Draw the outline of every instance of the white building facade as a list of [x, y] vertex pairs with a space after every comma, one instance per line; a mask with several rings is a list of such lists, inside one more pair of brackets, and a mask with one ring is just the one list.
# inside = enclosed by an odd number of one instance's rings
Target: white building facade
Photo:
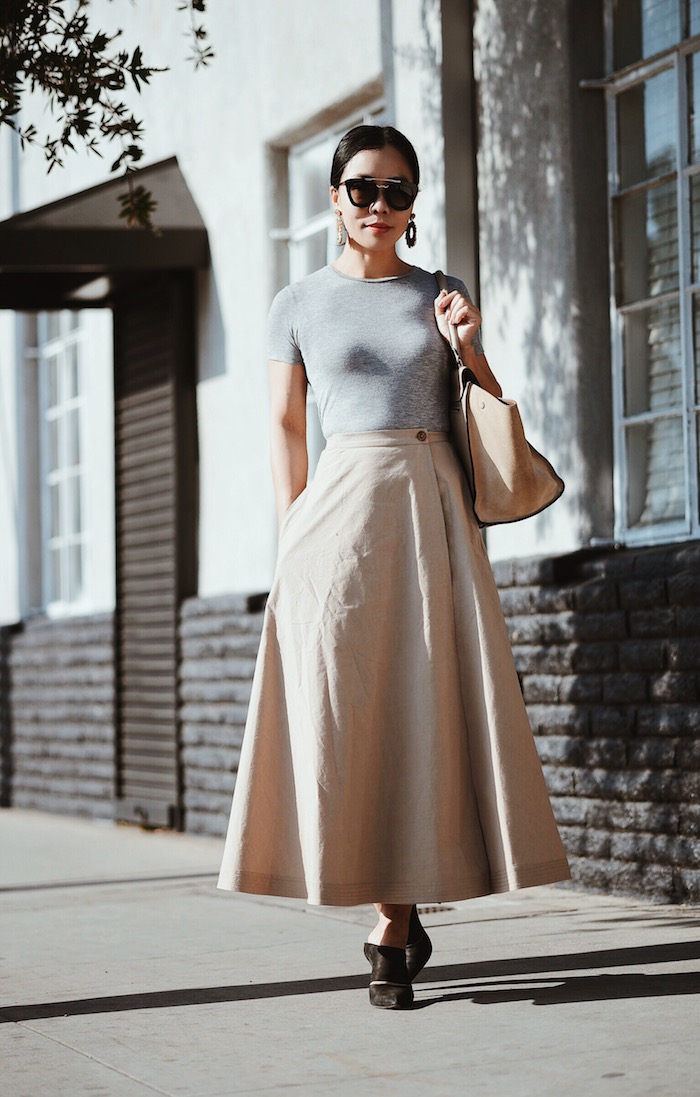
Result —
[[[337, 252], [328, 189], [331, 154], [343, 131], [360, 121], [392, 122], [415, 143], [422, 166], [414, 262], [462, 276], [482, 307], [485, 350], [505, 392], [519, 401], [530, 440], [550, 458], [568, 485], [562, 501], [529, 522], [489, 531], [487, 538], [545, 771], [579, 878], [595, 887], [652, 890], [668, 898], [691, 896], [700, 793], [698, 639], [700, 350], [696, 350], [696, 182], [700, 7], [694, 0], [597, 0], [590, 4], [469, 0], [365, 0], [330, 10], [318, 0], [211, 5], [205, 20], [217, 57], [196, 73], [185, 57], [182, 18], [157, 0], [93, 0], [89, 13], [97, 27], [125, 23], [125, 41], [142, 45], [147, 62], [170, 65], [133, 102], [146, 132], [146, 181], [159, 201], [157, 238], [121, 227], [107, 157], [73, 156], [47, 177], [41, 154], [0, 133], [0, 725], [3, 803], [221, 833], [234, 781], [261, 613], [275, 565], [276, 527], [268, 460], [265, 318], [276, 290], [333, 260]], [[312, 457], [324, 446], [310, 400], [309, 434]], [[43, 125], [39, 102], [27, 109]]]

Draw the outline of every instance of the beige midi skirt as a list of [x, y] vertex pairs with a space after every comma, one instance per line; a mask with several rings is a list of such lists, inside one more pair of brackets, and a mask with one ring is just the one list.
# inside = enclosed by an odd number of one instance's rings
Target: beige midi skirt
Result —
[[219, 883], [223, 889], [304, 898], [312, 904], [408, 903], [456, 900], [567, 879], [570, 873], [554, 820], [521, 693], [497, 590], [461, 469], [447, 435], [415, 429], [331, 436], [312, 481], [285, 514], [281, 527], [277, 568], [267, 606]]

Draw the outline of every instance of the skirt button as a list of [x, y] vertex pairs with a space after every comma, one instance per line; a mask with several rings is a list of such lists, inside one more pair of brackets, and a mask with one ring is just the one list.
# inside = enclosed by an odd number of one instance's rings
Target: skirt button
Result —
[[423, 430], [419, 430], [416, 436], [418, 440], [422, 442], [427, 440], [427, 432]]

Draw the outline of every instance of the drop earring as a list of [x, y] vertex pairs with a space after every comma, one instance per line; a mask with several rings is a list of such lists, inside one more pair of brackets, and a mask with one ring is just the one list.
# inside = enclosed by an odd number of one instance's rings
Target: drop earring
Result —
[[405, 231], [405, 240], [408, 247], [411, 248], [415, 246], [417, 235], [417, 230], [415, 222], [415, 214], [411, 213], [410, 218]]
[[345, 242], [343, 232], [343, 225], [342, 214], [339, 209], [336, 212], [336, 227], [337, 231], [336, 236], [336, 241], [338, 246], [342, 246]]

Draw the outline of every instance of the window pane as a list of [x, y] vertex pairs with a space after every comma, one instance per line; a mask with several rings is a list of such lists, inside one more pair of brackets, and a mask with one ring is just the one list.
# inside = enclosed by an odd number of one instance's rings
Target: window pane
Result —
[[65, 390], [64, 399], [70, 399], [76, 397], [79, 393], [78, 356], [78, 343], [72, 343], [66, 348], [65, 369]]
[[620, 184], [623, 188], [676, 169], [675, 132], [677, 111], [675, 74], [673, 70], [666, 70], [643, 83], [618, 96], [618, 138], [620, 166]]
[[680, 324], [680, 311], [678, 301], [655, 306], [627, 315], [624, 320], [625, 400], [625, 414], [632, 415], [678, 406], [682, 404], [682, 382]]
[[330, 208], [329, 181], [329, 167], [335, 146], [334, 141], [325, 140], [295, 154], [290, 159], [290, 210], [291, 226], [295, 227]]
[[60, 426], [58, 418], [53, 418], [48, 421], [49, 451], [49, 471], [54, 471], [59, 468], [60, 460], [59, 440], [60, 436]]
[[58, 356], [54, 355], [46, 359], [47, 395], [47, 407], [55, 407], [59, 401], [59, 378], [58, 376], [59, 362]]
[[66, 436], [66, 467], [72, 467], [80, 464], [80, 439], [79, 435], [80, 421], [80, 414], [79, 409], [75, 408], [65, 413], [64, 417]]
[[678, 288], [678, 238], [675, 181], [618, 199], [621, 290], [624, 304]]
[[700, 0], [689, 0], [689, 35], [691, 36], [700, 33]]
[[692, 164], [700, 158], [700, 53], [695, 53], [688, 58], [688, 109], [689, 113], [688, 122], [689, 159]]
[[83, 573], [82, 548], [80, 544], [69, 545], [67, 550], [68, 560], [69, 584], [69, 589], [68, 596], [71, 602], [79, 599], [82, 593]]
[[79, 476], [75, 475], [69, 477], [65, 483], [65, 489], [64, 496], [66, 508], [65, 520], [63, 524], [65, 533], [70, 534], [76, 534], [81, 532], [81, 518], [80, 481]]
[[61, 488], [60, 483], [54, 483], [49, 487], [50, 497], [51, 526], [49, 535], [52, 539], [61, 535]]
[[626, 428], [626, 441], [628, 466], [627, 523], [630, 528], [681, 520], [685, 518], [685, 482], [682, 419], [679, 415], [652, 423], [631, 425]]
[[694, 341], [694, 360], [695, 382], [695, 401], [700, 404], [700, 296], [696, 295], [693, 299], [693, 319]]
[[614, 0], [614, 65], [617, 69], [654, 54], [680, 41], [681, 37], [681, 0]]
[[320, 232], [316, 233], [292, 244], [291, 265], [292, 280], [295, 281], [325, 266], [328, 260], [328, 232], [325, 228]]
[[61, 329], [60, 318], [60, 312], [49, 312], [45, 314], [46, 322], [45, 333], [44, 337], [47, 341], [57, 338], [60, 334]]
[[63, 595], [61, 577], [61, 551], [57, 548], [51, 548], [49, 551], [49, 580], [50, 586], [49, 601], [61, 601]]

